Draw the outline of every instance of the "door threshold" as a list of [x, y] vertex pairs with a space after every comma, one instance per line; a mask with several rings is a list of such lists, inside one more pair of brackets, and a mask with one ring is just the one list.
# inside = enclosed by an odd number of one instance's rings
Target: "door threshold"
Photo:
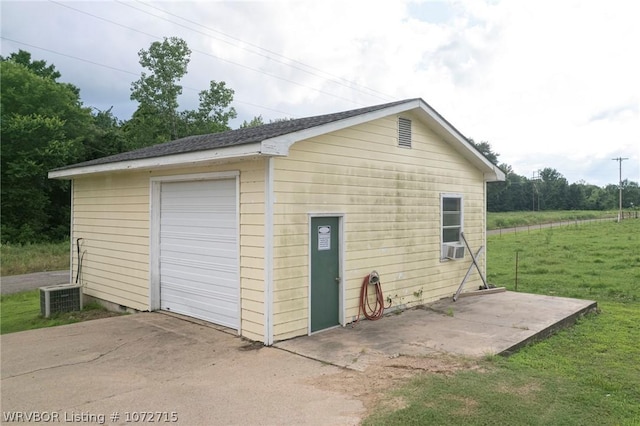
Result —
[[312, 335], [320, 333], [331, 330], [337, 328], [341, 327], [343, 326], [339, 324], [334, 326], [333, 326], [323, 329], [311, 332], [307, 335]]

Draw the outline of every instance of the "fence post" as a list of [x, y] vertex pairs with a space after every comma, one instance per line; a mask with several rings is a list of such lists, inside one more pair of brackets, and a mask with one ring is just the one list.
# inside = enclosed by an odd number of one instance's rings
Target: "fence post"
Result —
[[517, 293], [518, 287], [518, 266], [519, 252], [520, 251], [516, 250], [516, 254], [515, 271], [515, 290]]

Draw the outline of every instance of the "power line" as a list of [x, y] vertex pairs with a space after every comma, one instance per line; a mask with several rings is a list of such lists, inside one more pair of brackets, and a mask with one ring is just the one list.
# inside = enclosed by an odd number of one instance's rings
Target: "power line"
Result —
[[[57, 55], [84, 62], [97, 66], [132, 75], [134, 76], [138, 76], [141, 74], [104, 64], [79, 57], [60, 52], [50, 49], [19, 41], [8, 37], [0, 36], [0, 39], [12, 42], [17, 44], [44, 51]], [[285, 115], [291, 117], [299, 117], [298, 115], [261, 105], [239, 99], [234, 98], [233, 102], [237, 103], [244, 104]], [[184, 89], [196, 92], [200, 92], [202, 90], [187, 86], [183, 86]]]
[[137, 76], [140, 74], [136, 73], [130, 71], [118, 68], [108, 65], [99, 63], [86, 59], [45, 48], [16, 40], [4, 36], [0, 36], [1, 39], [13, 42], [22, 45], [41, 50], [46, 51], [58, 55], [73, 59], [113, 70]]
[[[236, 37], [219, 30], [203, 25], [198, 22], [177, 15], [164, 9], [149, 4], [139, 0], [135, 0], [136, 2], [189, 23], [205, 29], [241, 43], [240, 45], [231, 42], [202, 32], [148, 12], [124, 2], [116, 0], [120, 4], [150, 15], [190, 30], [252, 53], [312, 75], [327, 79], [332, 82], [352, 90], [356, 90], [366, 95], [375, 97], [387, 101], [395, 98], [392, 96], [336, 75], [327, 72], [321, 69], [265, 48], [258, 45]], [[294, 63], [318, 72], [324, 74], [324, 76], [318, 74], [291, 64]], [[263, 54], [247, 48], [242, 45], [247, 45], [269, 54]], [[373, 93], [366, 93], [353, 87], [358, 87]], [[285, 61], [277, 59], [268, 55], [274, 55], [285, 60]]]
[[[193, 52], [199, 53], [212, 58], [265, 75], [269, 77], [275, 78], [283, 81], [292, 84], [302, 87], [355, 104], [359, 106], [365, 106], [362, 103], [356, 102], [351, 99], [344, 97], [319, 89], [273, 74], [226, 59], [220, 57], [207, 52], [193, 49]], [[162, 40], [162, 37], [145, 32], [94, 14], [66, 5], [54, 0], [48, 0], [52, 3], [106, 22], [153, 38], [158, 40]]]
[[155, 39], [161, 39], [161, 37], [136, 29], [102, 17], [70, 6], [66, 4], [53, 0], [48, 1], [57, 5], [92, 17], [129, 30], [148, 36]]

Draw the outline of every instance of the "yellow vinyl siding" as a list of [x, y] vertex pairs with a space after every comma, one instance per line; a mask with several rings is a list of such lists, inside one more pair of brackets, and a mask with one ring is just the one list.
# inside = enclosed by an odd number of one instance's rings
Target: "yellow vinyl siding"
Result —
[[120, 174], [114, 175], [79, 178], [74, 180], [73, 190], [73, 235], [74, 239], [73, 262], [74, 281], [77, 273], [77, 252], [75, 248], [76, 239], [81, 238], [82, 271], [81, 278], [85, 294], [135, 309], [148, 310], [149, 248], [149, 199], [148, 178], [143, 175]]
[[[275, 159], [274, 250], [274, 339], [280, 340], [308, 333], [309, 248], [309, 213], [344, 213], [345, 319], [349, 323], [357, 316], [359, 291], [363, 277], [375, 268], [380, 273], [384, 294], [392, 299], [395, 306], [409, 306], [434, 300], [454, 294], [469, 265], [470, 259], [468, 253], [464, 261], [440, 261], [440, 193], [462, 194], [464, 206], [464, 231], [473, 249], [477, 250], [484, 240], [484, 184], [482, 174], [437, 135], [410, 115], [402, 115], [413, 120], [412, 149], [397, 147], [397, 116], [384, 118], [296, 143], [291, 148], [288, 157]], [[470, 289], [477, 286], [479, 280], [476, 273], [465, 287]]]
[[[236, 170], [240, 170], [240, 224], [241, 333], [250, 339], [263, 340], [264, 330], [264, 175], [264, 160], [248, 160], [240, 162], [214, 166], [190, 167], [139, 172], [105, 174], [78, 178], [74, 179], [73, 210], [73, 239], [82, 238], [82, 249], [85, 253], [83, 260], [82, 275], [85, 294], [139, 310], [149, 310], [149, 240], [150, 218], [149, 208], [150, 177], [192, 174]], [[77, 269], [77, 257], [74, 244], [73, 259], [74, 280]]]

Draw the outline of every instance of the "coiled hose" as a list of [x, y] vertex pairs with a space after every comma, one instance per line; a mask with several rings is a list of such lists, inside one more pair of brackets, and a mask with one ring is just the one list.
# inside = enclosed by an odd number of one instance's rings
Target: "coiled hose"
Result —
[[[365, 317], [370, 320], [379, 320], [383, 315], [384, 309], [388, 309], [391, 305], [391, 302], [386, 308], [384, 305], [384, 296], [381, 287], [381, 283], [379, 280], [372, 284], [370, 284], [370, 274], [364, 277], [360, 293], [360, 300], [358, 316], [355, 322], [358, 322], [360, 318], [360, 314], [363, 313]], [[372, 308], [369, 301], [368, 293], [370, 285], [375, 286], [375, 306]]]

